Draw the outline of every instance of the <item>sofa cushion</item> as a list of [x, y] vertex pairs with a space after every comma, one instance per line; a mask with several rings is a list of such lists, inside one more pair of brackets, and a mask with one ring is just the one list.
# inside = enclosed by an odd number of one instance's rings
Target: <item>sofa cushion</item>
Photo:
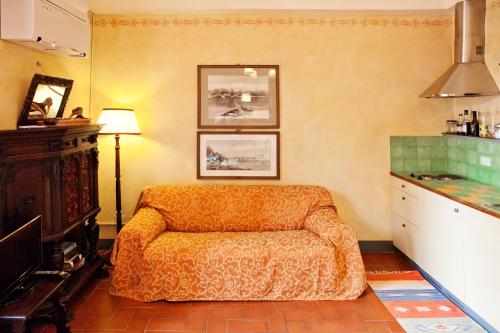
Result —
[[150, 187], [143, 191], [138, 203], [138, 209], [145, 207], [151, 207], [156, 209], [166, 218], [167, 230], [189, 232], [236, 231], [253, 231], [298, 230], [302, 229], [307, 215], [313, 210], [320, 207], [333, 206], [330, 194], [325, 188], [317, 186], [291, 185], [193, 185], [189, 186], [162, 186]]
[[275, 299], [335, 299], [346, 294], [351, 285], [339, 285], [338, 272], [343, 269], [345, 262], [339, 262], [334, 250], [313, 233], [305, 230], [298, 231], [182, 233], [176, 232], [164, 232], [149, 244], [144, 251], [140, 287], [142, 297], [147, 300], [166, 299], [171, 301], [192, 299], [201, 300], [245, 299], [250, 300]]

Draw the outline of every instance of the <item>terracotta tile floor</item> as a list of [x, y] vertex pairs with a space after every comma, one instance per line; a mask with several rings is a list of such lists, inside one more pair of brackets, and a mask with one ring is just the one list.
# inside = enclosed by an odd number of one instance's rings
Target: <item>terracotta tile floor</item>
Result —
[[[75, 318], [71, 323], [72, 331], [76, 333], [88, 333], [189, 332], [207, 332], [244, 333], [256, 332], [289, 333], [306, 332], [310, 333], [357, 332], [386, 333], [404, 332], [370, 288], [358, 300], [348, 301], [321, 301], [243, 302], [193, 302], [171, 303], [164, 302], [142, 303], [127, 299], [109, 296], [107, 290], [110, 282], [109, 278], [95, 281], [85, 289], [72, 306]], [[412, 269], [398, 254], [384, 253], [382, 254], [364, 254], [363, 257], [367, 270], [399, 270]], [[34, 329], [34, 333], [50, 333], [55, 331], [53, 326], [39, 326]]]

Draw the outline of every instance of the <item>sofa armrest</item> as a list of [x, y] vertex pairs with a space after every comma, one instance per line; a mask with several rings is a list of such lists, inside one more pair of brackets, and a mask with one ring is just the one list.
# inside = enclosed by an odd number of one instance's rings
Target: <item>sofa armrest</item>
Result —
[[123, 261], [128, 261], [133, 257], [140, 256], [142, 259], [142, 254], [147, 245], [160, 234], [166, 230], [166, 224], [163, 216], [156, 209], [144, 207], [140, 209], [118, 234], [115, 240], [111, 257], [112, 264], [116, 266], [118, 264]]
[[354, 244], [358, 248], [357, 238], [354, 229], [341, 221], [338, 215], [334, 209], [329, 207], [314, 210], [305, 220], [304, 229], [314, 233], [330, 246], [335, 247], [345, 245], [350, 247]]
[[147, 245], [166, 229], [166, 224], [163, 216], [156, 210], [152, 208], [145, 207], [140, 209], [118, 234], [115, 240], [111, 257], [111, 262], [114, 266], [113, 277], [109, 292], [110, 294], [119, 296], [130, 295], [129, 290], [140, 290], [141, 280], [141, 268], [143, 260], [143, 254]]
[[325, 207], [313, 211], [306, 219], [304, 229], [309, 231], [315, 234], [331, 247], [334, 252], [338, 268], [345, 282], [341, 284], [345, 290], [347, 295], [352, 294], [348, 297], [356, 298], [359, 294], [360, 288], [365, 289], [367, 285], [364, 266], [360, 251], [356, 233], [352, 227], [341, 221], [336, 211], [331, 207]]

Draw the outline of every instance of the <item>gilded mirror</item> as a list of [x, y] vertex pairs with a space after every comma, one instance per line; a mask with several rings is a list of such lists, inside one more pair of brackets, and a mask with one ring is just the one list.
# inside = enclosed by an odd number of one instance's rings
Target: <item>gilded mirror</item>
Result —
[[18, 126], [54, 123], [54, 118], [62, 118], [67, 101], [74, 81], [61, 78], [47, 76], [39, 74], [35, 74], [33, 78], [27, 95], [24, 103], [22, 112], [18, 122]]

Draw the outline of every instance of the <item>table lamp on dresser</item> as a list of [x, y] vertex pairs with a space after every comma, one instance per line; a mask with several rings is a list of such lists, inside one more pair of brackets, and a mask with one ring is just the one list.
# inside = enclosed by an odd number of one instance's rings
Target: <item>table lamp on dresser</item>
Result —
[[114, 134], [116, 143], [115, 148], [115, 167], [116, 189], [116, 230], [118, 234], [122, 227], [121, 204], [120, 161], [120, 134], [141, 134], [134, 111], [133, 109], [115, 108], [103, 108], [97, 123], [104, 125], [99, 134]]

